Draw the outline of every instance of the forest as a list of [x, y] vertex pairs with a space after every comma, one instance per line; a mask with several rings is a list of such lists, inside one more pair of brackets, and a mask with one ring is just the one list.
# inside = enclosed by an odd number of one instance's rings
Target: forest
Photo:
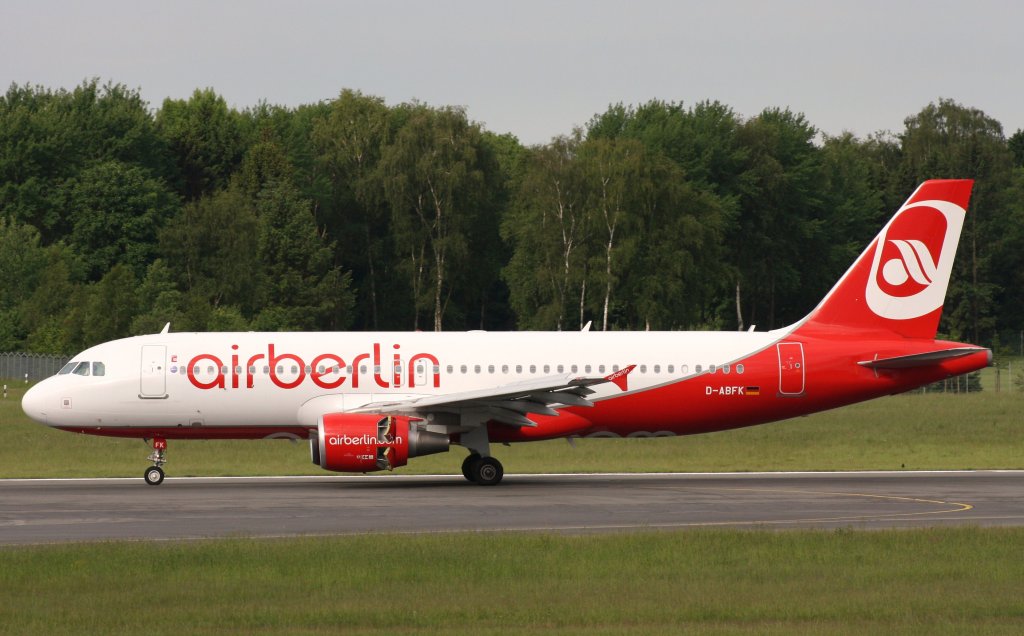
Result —
[[474, 122], [464, 108], [411, 102], [394, 105], [354, 90], [342, 90], [335, 99], [291, 108], [264, 103], [239, 111], [210, 87], [151, 108], [136, 89], [91, 78], [71, 90], [13, 84], [0, 101], [0, 351], [71, 353], [105, 340], [158, 331], [169, 321], [173, 330], [577, 330], [590, 321], [599, 330], [770, 329], [795, 321], [810, 311], [916, 186], [928, 177], [977, 179], [940, 328], [945, 337], [1016, 351], [1024, 319], [1024, 131], [1006, 136], [1001, 124], [979, 109], [941, 98], [907, 117], [901, 131], [828, 136], [790, 108], [772, 107], [746, 118], [719, 101], [616, 104], [546, 144], [529, 146]]

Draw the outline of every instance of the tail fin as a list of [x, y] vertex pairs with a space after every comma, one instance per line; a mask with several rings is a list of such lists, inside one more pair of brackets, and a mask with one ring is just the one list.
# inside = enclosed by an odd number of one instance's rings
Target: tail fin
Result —
[[932, 180], [923, 182], [807, 319], [804, 323], [848, 328], [889, 331], [905, 337], [935, 339], [956, 251], [973, 184], [973, 180]]

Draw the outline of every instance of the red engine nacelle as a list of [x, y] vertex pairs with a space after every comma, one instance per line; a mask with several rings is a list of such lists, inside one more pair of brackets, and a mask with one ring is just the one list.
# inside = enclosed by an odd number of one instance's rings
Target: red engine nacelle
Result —
[[311, 438], [312, 462], [328, 470], [343, 472], [370, 472], [380, 470], [389, 470], [406, 465], [409, 458], [424, 455], [448, 451], [450, 438], [446, 434], [428, 431], [417, 420], [404, 416], [395, 416], [375, 414], [357, 414], [331, 413], [319, 417], [317, 435]]

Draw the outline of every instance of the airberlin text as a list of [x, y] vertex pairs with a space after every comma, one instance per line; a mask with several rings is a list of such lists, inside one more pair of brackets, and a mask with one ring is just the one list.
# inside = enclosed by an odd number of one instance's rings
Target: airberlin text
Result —
[[401, 436], [383, 440], [372, 434], [364, 434], [359, 436], [341, 435], [333, 435], [326, 437], [327, 445], [348, 447], [357, 446], [367, 446], [385, 444], [403, 445], [404, 441]]
[[[238, 345], [231, 345], [232, 352], [227, 361], [208, 352], [193, 356], [186, 368], [186, 374], [191, 384], [200, 389], [253, 389], [262, 369], [271, 383], [282, 389], [295, 389], [308, 379], [316, 386], [325, 389], [335, 389], [350, 381], [351, 388], [359, 388], [371, 371], [374, 384], [381, 388], [427, 386], [440, 387], [439, 361], [437, 357], [429, 353], [417, 353], [403, 362], [398, 344], [393, 345], [392, 359], [385, 373], [381, 358], [381, 343], [374, 343], [370, 351], [353, 356], [349, 365], [339, 354], [321, 353], [311, 358], [308, 363], [295, 353], [279, 353], [274, 343], [267, 344], [267, 351], [240, 358]], [[208, 377], [200, 377], [204, 367], [215, 367], [215, 373]], [[403, 369], [407, 374], [407, 378], [403, 377]]]

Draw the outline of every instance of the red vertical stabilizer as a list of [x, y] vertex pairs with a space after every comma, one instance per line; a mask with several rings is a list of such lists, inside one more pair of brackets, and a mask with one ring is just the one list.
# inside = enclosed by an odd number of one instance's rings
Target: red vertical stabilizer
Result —
[[932, 180], [922, 183], [819, 305], [805, 320], [803, 325], [891, 332], [907, 338], [934, 339], [936, 334], [957, 247], [973, 184], [973, 180]]

